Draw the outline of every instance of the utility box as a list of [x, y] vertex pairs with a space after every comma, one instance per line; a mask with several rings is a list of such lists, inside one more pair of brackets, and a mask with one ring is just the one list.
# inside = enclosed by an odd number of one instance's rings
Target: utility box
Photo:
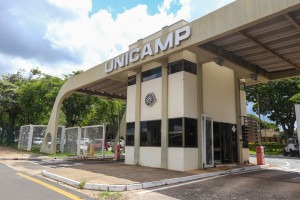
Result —
[[90, 144], [89, 149], [90, 151], [89, 152], [90, 156], [94, 156], [94, 144], [92, 144], [94, 143]]
[[120, 146], [118, 143], [115, 147], [115, 158], [113, 159], [117, 160], [120, 160]]
[[264, 147], [262, 146], [257, 146], [256, 149], [256, 155], [257, 161], [257, 165], [265, 165], [264, 154]]

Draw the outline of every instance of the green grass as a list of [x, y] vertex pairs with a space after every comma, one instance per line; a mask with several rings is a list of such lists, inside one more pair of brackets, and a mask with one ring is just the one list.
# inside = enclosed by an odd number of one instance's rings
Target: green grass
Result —
[[121, 193], [117, 192], [101, 192], [98, 196], [98, 200], [116, 200], [121, 198], [122, 197]]
[[81, 181], [78, 186], [79, 189], [83, 189], [85, 184], [86, 184], [86, 181]]

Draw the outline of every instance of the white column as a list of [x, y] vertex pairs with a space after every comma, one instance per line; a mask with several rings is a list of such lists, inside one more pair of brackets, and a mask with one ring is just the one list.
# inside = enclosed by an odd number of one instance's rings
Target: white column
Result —
[[161, 122], [161, 168], [168, 168], [168, 70], [167, 63], [163, 63], [162, 68], [162, 100], [161, 117], [162, 115]]
[[202, 126], [202, 120], [201, 116], [203, 113], [203, 68], [202, 64], [198, 63], [197, 70], [197, 95], [198, 113], [198, 121], [197, 125], [198, 133], [198, 167], [199, 169], [203, 169], [203, 160], [202, 155], [203, 143]]
[[134, 163], [132, 164], [137, 164], [139, 163], [139, 159], [140, 141], [140, 128], [141, 130], [140, 123], [141, 105], [141, 73], [139, 70], [136, 75], [136, 99], [135, 116], [135, 125], [134, 142]]
[[236, 113], [237, 133], [237, 139], [238, 157], [238, 162], [241, 164], [243, 164], [244, 160], [243, 156], [242, 139], [242, 132], [241, 115], [241, 107], [240, 90], [240, 80], [237, 76], [236, 72], [234, 73], [234, 77], [235, 83], [234, 81], [235, 87], [235, 95]]

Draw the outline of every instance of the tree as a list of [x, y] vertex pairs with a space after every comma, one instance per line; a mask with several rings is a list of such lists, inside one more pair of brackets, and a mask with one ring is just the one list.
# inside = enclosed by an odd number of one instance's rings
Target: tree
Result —
[[[0, 80], [0, 104], [1, 125], [3, 127], [11, 127], [9, 128], [15, 127], [16, 122], [18, 117], [21, 112], [19, 105], [18, 91], [19, 85], [20, 85], [27, 81], [24, 75], [24, 70], [20, 70], [15, 74], [2, 75], [2, 80]], [[3, 120], [5, 115], [7, 115], [5, 121]]]
[[258, 102], [260, 109], [260, 114], [267, 115], [270, 120], [275, 121], [276, 125], [280, 125], [288, 138], [293, 136], [294, 130], [295, 129], [294, 125], [296, 120], [295, 114], [294, 103], [296, 102], [291, 99], [294, 95], [300, 93], [300, 90], [298, 86], [300, 83], [300, 78], [289, 78], [291, 79], [286, 79], [278, 81], [273, 81], [256, 85], [246, 87], [247, 102], [254, 102], [253, 111], [258, 114]]
[[46, 124], [50, 116], [51, 110], [58, 92], [60, 88], [64, 82], [62, 79], [48, 75], [44, 74], [39, 74], [36, 78], [26, 82], [26, 83], [21, 85], [18, 92], [19, 96], [19, 103], [22, 110], [22, 116], [21, 120], [22, 124]]

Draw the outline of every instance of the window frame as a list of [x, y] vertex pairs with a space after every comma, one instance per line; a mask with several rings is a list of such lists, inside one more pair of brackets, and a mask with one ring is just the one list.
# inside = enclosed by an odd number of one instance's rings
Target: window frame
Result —
[[[140, 147], [161, 147], [161, 120], [151, 120], [147, 121], [141, 121], [140, 124]], [[148, 140], [147, 135], [146, 135], [146, 139], [145, 141], [143, 140], [145, 136], [143, 136], [148, 133], [150, 128], [150, 141]], [[151, 132], [151, 128], [155, 127], [156, 125], [156, 130], [159, 132], [155, 133]], [[145, 133], [143, 130], [144, 126], [145, 127], [144, 123], [150, 123], [145, 125], [147, 130]], [[154, 140], [157, 139], [157, 141]], [[150, 124], [153, 123], [152, 125]]]
[[168, 75], [174, 74], [175, 73], [184, 71], [192, 74], [197, 75], [197, 64], [187, 60], [183, 59], [170, 63], [168, 63]]
[[156, 67], [146, 71], [143, 71], [141, 74], [141, 82], [144, 82], [152, 80], [158, 78], [162, 77], [162, 70], [161, 66], [157, 67]]
[[[169, 118], [168, 121], [168, 127], [169, 125], [168, 132], [168, 147], [177, 148], [198, 148], [198, 119], [193, 118], [181, 117], [179, 118]], [[195, 144], [188, 144], [187, 142], [189, 141], [187, 137], [188, 131], [188, 130], [190, 127], [191, 126], [187, 126], [187, 120], [193, 120], [195, 124], [194, 123], [195, 139], [194, 137]], [[176, 145], [170, 144], [170, 134], [175, 134], [173, 133], [181, 134], [181, 139], [180, 141], [181, 145]], [[180, 119], [181, 121], [181, 130], [177, 131], [173, 131], [170, 126], [172, 120], [177, 120]], [[175, 143], [177, 141], [172, 141], [172, 143]]]
[[136, 75], [133, 75], [128, 77], [127, 86], [135, 85], [136, 83]]
[[[135, 138], [134, 140], [135, 126], [135, 122], [127, 122], [126, 125], [126, 141], [125, 139], [126, 143], [126, 146], [134, 146]], [[133, 134], [129, 134], [131, 135], [127, 134], [129, 133], [128, 129], [129, 130], [128, 124], [129, 125], [133, 126], [132, 125], [134, 126], [130, 128], [133, 129]], [[132, 140], [129, 139], [129, 136], [133, 136]]]

